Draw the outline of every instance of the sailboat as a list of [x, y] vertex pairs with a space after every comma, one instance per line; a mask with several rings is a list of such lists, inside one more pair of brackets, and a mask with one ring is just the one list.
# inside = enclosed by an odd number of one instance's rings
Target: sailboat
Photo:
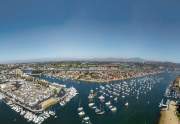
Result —
[[125, 104], [125, 106], [128, 106], [129, 105], [127, 101]]
[[106, 106], [110, 106], [111, 104], [111, 102], [109, 101], [105, 103]]
[[83, 106], [82, 108], [80, 104], [81, 104], [80, 100], [79, 99], [79, 104], [77, 110], [79, 112], [83, 111]]
[[81, 117], [85, 115], [85, 113], [86, 112], [82, 111], [77, 114]]
[[85, 113], [83, 109], [84, 108], [79, 106], [77, 110], [78, 111], [78, 115], [81, 117], [85, 115]]
[[89, 103], [88, 106], [91, 108], [96, 104], [92, 102], [93, 103]]
[[95, 110], [96, 114], [101, 115], [105, 113], [104, 109], [103, 111], [101, 106], [100, 104], [100, 109], [96, 108], [98, 109]]
[[113, 112], [116, 112], [117, 110], [117, 108], [116, 107], [112, 107], [110, 110]]

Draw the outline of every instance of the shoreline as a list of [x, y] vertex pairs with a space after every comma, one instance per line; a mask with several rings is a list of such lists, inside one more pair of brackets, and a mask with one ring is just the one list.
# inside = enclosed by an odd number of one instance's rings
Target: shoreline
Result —
[[175, 112], [176, 112], [176, 103], [174, 101], [170, 101], [169, 107], [168, 110], [163, 111], [162, 109], [160, 112], [160, 116], [158, 124], [180, 124], [180, 121], [177, 116]]
[[[158, 72], [156, 73], [146, 74], [144, 75], [132, 77], [127, 78], [123, 79], [119, 79], [104, 81], [96, 80], [92, 80], [80, 79], [66, 78], [70, 80], [83, 81], [89, 83], [110, 83], [116, 81], [123, 81], [135, 78], [139, 78], [143, 77], [148, 76], [159, 74], [165, 73], [163, 72]], [[48, 76], [56, 78], [65, 79], [63, 77], [59, 77], [47, 75], [45, 73], [45, 76]]]

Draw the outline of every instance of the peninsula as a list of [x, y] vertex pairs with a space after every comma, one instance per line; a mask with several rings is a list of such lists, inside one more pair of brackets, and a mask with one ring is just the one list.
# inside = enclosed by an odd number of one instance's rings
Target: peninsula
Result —
[[63, 106], [64, 105], [72, 99], [77, 93], [76, 89], [72, 87], [68, 88], [64, 85], [53, 83], [33, 77], [24, 73], [19, 69], [12, 69], [8, 70], [4, 70], [3, 75], [0, 75], [1, 79], [0, 88], [0, 96], [3, 101], [12, 109], [18, 113], [30, 122], [40, 124], [48, 118], [51, 116], [49, 115], [55, 116], [55, 112], [53, 112], [50, 108], [58, 103]]
[[51, 77], [67, 79], [84, 81], [91, 82], [109, 82], [119, 80], [131, 79], [132, 78], [141, 77], [149, 75], [153, 75], [156, 74], [161, 73], [166, 70], [164, 69], [166, 68], [163, 64], [146, 62], [141, 63], [137, 62], [85, 62], [77, 61], [79, 62], [74, 61], [76, 62], [65, 62], [47, 63], [43, 63], [23, 66], [23, 70], [27, 70], [25, 71], [31, 70], [32, 74], [40, 74]]

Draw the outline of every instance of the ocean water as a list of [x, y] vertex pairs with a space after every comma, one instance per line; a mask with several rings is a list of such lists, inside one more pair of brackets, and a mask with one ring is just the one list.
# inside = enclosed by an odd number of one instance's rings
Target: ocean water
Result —
[[[88, 100], [87, 96], [88, 96], [90, 90], [100, 86], [100, 84], [96, 83], [90, 83], [81, 81], [77, 81], [58, 79], [43, 76], [39, 77], [49, 81], [67, 85], [67, 87], [73, 86], [78, 90], [79, 94], [70, 101], [66, 106], [62, 107], [58, 105], [52, 108], [56, 111], [57, 118], [52, 117], [45, 121], [43, 124], [81, 124], [81, 120], [78, 115], [77, 109], [80, 103], [84, 108], [85, 113], [89, 116], [92, 123], [93, 124], [156, 124], [158, 123], [159, 115], [159, 110], [158, 106], [169, 83], [174, 80], [177, 74], [178, 73], [165, 73], [156, 75], [163, 78], [160, 83], [155, 84], [151, 91], [150, 92], [146, 94], [141, 96], [138, 100], [133, 95], [125, 98], [119, 99], [117, 103], [113, 103], [117, 108], [117, 112], [115, 113], [107, 112], [103, 115], [96, 115], [88, 106]], [[28, 122], [22, 117], [17, 113], [10, 109], [4, 102], [0, 101], [0, 123], [3, 124], [27, 124], [31, 122]], [[126, 107], [125, 108], [124, 103], [128, 101], [129, 105], [130, 106]], [[116, 81], [112, 83], [121, 83], [121, 81]], [[126, 81], [129, 82], [129, 80]]]

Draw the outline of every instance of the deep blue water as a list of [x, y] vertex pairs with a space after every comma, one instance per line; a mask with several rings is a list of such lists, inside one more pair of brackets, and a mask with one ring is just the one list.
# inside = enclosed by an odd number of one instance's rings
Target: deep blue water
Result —
[[[73, 86], [78, 90], [79, 94], [79, 95], [72, 99], [73, 100], [66, 105], [67, 106], [61, 107], [58, 105], [54, 108], [58, 117], [56, 118], [51, 118], [45, 121], [43, 124], [81, 124], [81, 121], [79, 117], [77, 112], [77, 108], [80, 102], [83, 107], [84, 107], [85, 111], [90, 118], [92, 123], [93, 124], [155, 124], [158, 122], [159, 114], [159, 109], [158, 107], [159, 103], [163, 97], [166, 88], [172, 80], [174, 80], [176, 73], [164, 73], [157, 76], [162, 77], [163, 77], [163, 81], [162, 79], [160, 83], [155, 84], [152, 90], [147, 94], [146, 95], [142, 95], [138, 100], [133, 96], [126, 97], [125, 99], [121, 99], [116, 103], [114, 104], [118, 109], [116, 113], [107, 113], [104, 115], [96, 115], [88, 106], [88, 101], [87, 97], [89, 93], [90, 89], [94, 89], [100, 85], [97, 83], [91, 83], [80, 81], [65, 80], [45, 77], [43, 75], [41, 78], [45, 79], [51, 82], [54, 82], [67, 85], [67, 87]], [[0, 104], [0, 122], [3, 124], [24, 124], [29, 123], [19, 115], [9, 108], [6, 104], [1, 101]], [[124, 104], [127, 100], [129, 104], [128, 108], [124, 106]], [[116, 81], [112, 83], [119, 83], [122, 81]]]

